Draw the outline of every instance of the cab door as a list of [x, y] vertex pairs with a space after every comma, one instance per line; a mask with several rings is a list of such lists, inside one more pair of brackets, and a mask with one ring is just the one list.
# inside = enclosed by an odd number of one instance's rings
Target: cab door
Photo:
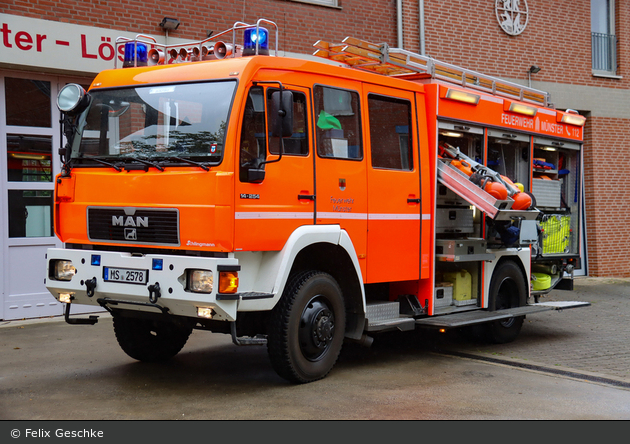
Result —
[[315, 85], [313, 89], [314, 112], [317, 154], [315, 163], [316, 179], [316, 224], [336, 224], [348, 233], [358, 258], [363, 278], [366, 276], [367, 232], [367, 208], [366, 163], [363, 147], [364, 134], [363, 130], [360, 88], [360, 83], [335, 79], [335, 86]]
[[[293, 135], [284, 138], [274, 137], [270, 130], [269, 111], [273, 93], [278, 91], [277, 87], [251, 86], [241, 116], [241, 123], [235, 192], [235, 251], [261, 251], [280, 250], [294, 230], [300, 226], [314, 223], [314, 182], [309, 115], [309, 96], [308, 89], [286, 86], [286, 90], [291, 91], [293, 104]], [[250, 170], [264, 170], [264, 178], [252, 179]], [[277, 163], [281, 148], [282, 141], [282, 156]]]
[[364, 102], [367, 106], [366, 114], [367, 138], [366, 145], [368, 202], [367, 239], [367, 282], [386, 282], [418, 280], [420, 276], [420, 259], [421, 205], [419, 164], [414, 94], [408, 91], [396, 90], [375, 85], [365, 85], [363, 93]]

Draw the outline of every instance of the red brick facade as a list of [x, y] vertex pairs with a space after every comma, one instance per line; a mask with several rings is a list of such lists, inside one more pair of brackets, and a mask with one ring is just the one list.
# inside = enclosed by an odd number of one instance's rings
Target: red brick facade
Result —
[[[549, 85], [554, 101], [554, 88], [589, 93], [593, 98], [577, 101], [583, 105], [580, 110], [589, 114], [584, 151], [589, 275], [630, 277], [630, 244], [628, 240], [630, 188], [630, 177], [625, 170], [630, 140], [630, 104], [625, 103], [609, 109], [596, 92], [613, 90], [625, 95], [630, 88], [629, 57], [630, 53], [630, 9], [628, 0], [616, 0], [616, 21], [618, 78], [593, 77], [591, 66], [591, 40], [590, 1], [556, 0], [528, 0], [529, 21], [524, 33], [511, 37], [501, 29], [495, 14], [495, 0], [456, 0], [438, 2], [424, 0], [426, 54], [447, 62], [527, 84], [530, 65], [538, 65], [543, 69], [531, 79]], [[69, 0], [4, 0], [0, 6], [0, 13], [148, 34], [161, 35], [163, 31], [158, 25], [164, 16], [180, 19], [181, 26], [169, 35], [183, 39], [198, 40], [205, 38], [208, 30], [216, 32], [226, 29], [236, 21], [252, 22], [261, 17], [276, 21], [280, 30], [280, 50], [309, 54], [313, 52], [312, 44], [319, 39], [337, 41], [348, 35], [397, 46], [397, 2], [390, 0], [339, 0], [339, 9], [285, 0], [227, 0], [223, 2], [201, 1], [157, 1], [144, 3], [130, 0], [89, 1]], [[420, 50], [419, 0], [402, 0], [404, 48], [416, 52]], [[568, 103], [560, 103], [558, 107], [569, 107]]]
[[[626, 208], [630, 199], [630, 178], [625, 168], [630, 157], [630, 103], [622, 106], [604, 103], [597, 96], [596, 88], [630, 90], [630, 41], [626, 38], [630, 33], [630, 10], [628, 0], [617, 0], [615, 15], [617, 46], [618, 79], [593, 76], [591, 66], [591, 22], [590, 1], [560, 1], [528, 0], [529, 18], [526, 30], [518, 36], [511, 36], [502, 31], [494, 11], [495, 2], [486, 0], [455, 0], [448, 2], [424, 2], [425, 14], [425, 44], [426, 54], [441, 60], [490, 74], [527, 83], [527, 70], [532, 64], [543, 68], [532, 78], [536, 81], [594, 88], [586, 92], [595, 96], [591, 101], [592, 108], [579, 110], [588, 113], [584, 148], [587, 240], [589, 265], [588, 274], [592, 276], [630, 277], [630, 214]], [[418, 1], [404, 1], [404, 21], [405, 49], [419, 51]]]
[[140, 2], [135, 0], [63, 0], [4, 0], [0, 6], [0, 12], [35, 18], [90, 26], [119, 29], [125, 31], [160, 35], [164, 32], [158, 25], [164, 17], [177, 18], [180, 22], [179, 28], [169, 34], [174, 37], [193, 40], [205, 39], [208, 31], [218, 32], [229, 28], [237, 21], [255, 23], [257, 19], [264, 18], [275, 22], [279, 28], [279, 45], [281, 50], [303, 53], [314, 53], [312, 46], [319, 39], [340, 40], [347, 35], [373, 40], [394, 42], [396, 35], [396, 16], [393, 2], [384, 0], [342, 0], [340, 9], [285, 0], [259, 0], [193, 1], [189, 0]]

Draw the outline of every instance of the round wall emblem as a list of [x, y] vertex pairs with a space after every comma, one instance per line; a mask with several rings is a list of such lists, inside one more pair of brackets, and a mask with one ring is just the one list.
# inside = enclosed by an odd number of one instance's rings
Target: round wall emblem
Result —
[[528, 22], [528, 8], [526, 0], [496, 0], [495, 7], [496, 17], [502, 29], [509, 35], [518, 35], [522, 33], [526, 27]]

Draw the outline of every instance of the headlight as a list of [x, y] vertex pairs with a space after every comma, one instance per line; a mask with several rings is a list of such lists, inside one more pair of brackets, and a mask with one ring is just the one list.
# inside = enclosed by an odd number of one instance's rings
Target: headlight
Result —
[[193, 292], [206, 293], [211, 293], [213, 289], [213, 276], [212, 271], [206, 270], [188, 270], [188, 289]]
[[56, 280], [63, 281], [70, 281], [76, 273], [76, 269], [73, 265], [71, 261], [67, 260], [57, 260], [52, 263], [52, 278]]

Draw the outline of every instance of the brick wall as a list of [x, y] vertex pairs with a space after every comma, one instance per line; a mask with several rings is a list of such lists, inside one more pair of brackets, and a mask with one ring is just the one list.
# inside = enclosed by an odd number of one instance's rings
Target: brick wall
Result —
[[[534, 64], [543, 69], [535, 76], [534, 80], [614, 88], [630, 88], [627, 78], [620, 80], [594, 78], [591, 73], [591, 42], [590, 1], [557, 0], [552, 2], [543, 0], [528, 0], [529, 20], [525, 31], [517, 36], [510, 36], [501, 29], [495, 13], [495, 2], [486, 0], [454, 0], [447, 2], [433, 2], [425, 0], [425, 17], [426, 54], [441, 60], [502, 77], [527, 80], [527, 69]], [[625, 0], [617, 0], [618, 10], [617, 35], [626, 36], [630, 30], [630, 11]], [[410, 50], [417, 51], [419, 38], [413, 27], [414, 23], [410, 19], [409, 34]], [[626, 59], [621, 58], [620, 76], [629, 76]], [[618, 52], [628, 54], [628, 42], [622, 36]], [[417, 15], [417, 0], [408, 0], [414, 6]]]
[[[543, 69], [531, 77], [535, 81], [630, 90], [629, 57], [630, 53], [630, 10], [627, 0], [616, 0], [619, 74], [623, 79], [594, 77], [591, 71], [590, 0], [528, 0], [529, 23], [520, 36], [510, 36], [502, 31], [495, 14], [495, 0], [464, 0], [434, 1], [424, 0], [426, 54], [444, 61], [505, 78], [527, 82], [527, 69], [534, 64]], [[229, 0], [221, 2], [183, 0], [178, 2], [160, 0], [143, 4], [135, 0], [4, 0], [0, 5], [0, 12], [50, 20], [151, 34], [162, 34], [159, 24], [163, 17], [179, 18], [181, 25], [171, 36], [196, 41], [205, 38], [208, 30], [216, 32], [226, 29], [236, 21], [253, 22], [261, 16], [274, 21], [279, 25], [280, 50], [312, 54], [312, 44], [319, 39], [338, 41], [349, 35], [377, 43], [384, 42], [397, 47], [396, 1], [390, 0], [340, 0], [341, 8], [331, 8], [284, 0]], [[585, 141], [585, 171], [589, 266], [591, 276], [630, 276], [630, 244], [627, 233], [628, 175], [619, 165], [625, 165], [630, 138], [630, 103], [627, 118], [608, 118], [605, 112], [591, 116]], [[417, 0], [403, 0], [404, 49], [419, 52], [419, 9]]]
[[[537, 81], [616, 89], [630, 89], [628, 62], [630, 54], [630, 40], [626, 38], [630, 33], [630, 9], [626, 0], [616, 0], [616, 33], [618, 37], [618, 73], [623, 79], [593, 77], [591, 66], [591, 48], [590, 1], [559, 0], [551, 2], [543, 0], [528, 0], [529, 22], [524, 32], [518, 36], [510, 36], [501, 29], [495, 14], [493, 0], [454, 0], [447, 2], [433, 2], [425, 0], [425, 23], [426, 53], [438, 59], [500, 77], [527, 82], [527, 70], [532, 64], [543, 68], [531, 78]], [[630, 179], [625, 168], [618, 168], [630, 161], [630, 104], [625, 105], [626, 118], [611, 118], [606, 116], [607, 105], [599, 104], [600, 115], [590, 116], [585, 133], [584, 153], [585, 165], [584, 176], [585, 182], [589, 268], [589, 276], [606, 276], [630, 277], [630, 213], [627, 208], [630, 203]], [[419, 52], [418, 4], [416, 0], [405, 1], [405, 49]]]
[[585, 140], [584, 160], [585, 184], [589, 263], [589, 276], [600, 276], [630, 277], [629, 259], [630, 255], [629, 229], [630, 225], [630, 212], [627, 207], [630, 202], [630, 177], [625, 166], [630, 164], [630, 139], [628, 119], [597, 117], [590, 117]]
[[134, 0], [3, 0], [0, 4], [0, 12], [35, 18], [142, 33], [162, 35], [163, 31], [158, 25], [164, 17], [178, 18], [180, 27], [168, 35], [173, 37], [194, 40], [204, 39], [208, 30], [213, 30], [215, 34], [229, 28], [237, 21], [255, 23], [257, 19], [264, 18], [275, 22], [279, 28], [279, 46], [281, 50], [310, 54], [314, 52], [312, 45], [318, 40], [339, 41], [347, 35], [374, 40], [394, 42], [396, 37], [396, 17], [394, 3], [390, 0], [340, 0], [342, 8], [333, 8], [284, 0], [249, 0], [199, 1], [191, 0], [142, 2]]

